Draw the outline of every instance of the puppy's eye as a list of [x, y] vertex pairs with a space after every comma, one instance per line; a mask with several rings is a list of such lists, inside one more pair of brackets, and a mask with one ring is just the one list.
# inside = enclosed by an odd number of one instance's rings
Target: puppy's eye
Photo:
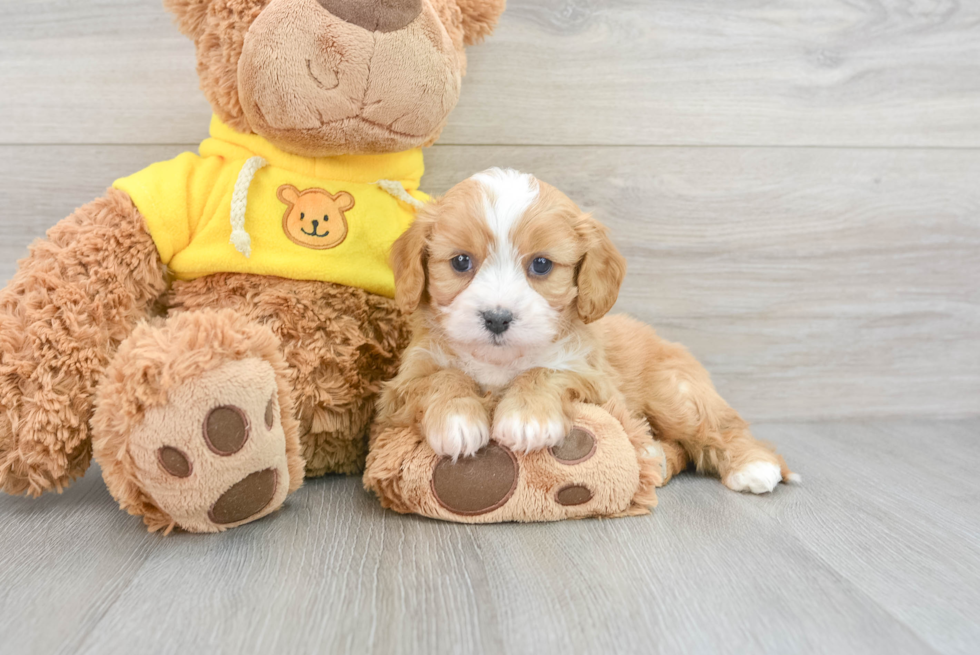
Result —
[[547, 275], [553, 269], [553, 261], [543, 257], [538, 257], [531, 261], [529, 269], [532, 274], [539, 276]]
[[454, 257], [450, 260], [451, 265], [454, 270], [461, 273], [469, 271], [472, 267], [472, 262], [470, 256], [463, 254], [461, 254]]

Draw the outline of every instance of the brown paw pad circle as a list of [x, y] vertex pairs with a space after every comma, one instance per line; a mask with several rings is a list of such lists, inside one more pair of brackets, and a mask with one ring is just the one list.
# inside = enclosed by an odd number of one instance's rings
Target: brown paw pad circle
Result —
[[460, 459], [455, 462], [448, 458], [441, 458], [434, 468], [431, 485], [433, 494], [438, 503], [449, 511], [460, 515], [473, 516], [488, 513], [504, 505], [516, 489], [518, 478], [518, 466], [515, 456], [508, 450], [495, 443], [491, 443], [479, 451], [474, 456]]
[[214, 408], [208, 414], [205, 420], [203, 432], [204, 438], [210, 450], [219, 456], [227, 456], [238, 452], [245, 444], [249, 435], [249, 421], [245, 412], [237, 407], [229, 405]]
[[278, 476], [276, 470], [271, 468], [252, 473], [238, 482], [220, 496], [212, 506], [208, 514], [211, 521], [220, 525], [240, 522], [251, 517], [265, 509], [275, 496]]
[[593, 498], [593, 492], [583, 485], [571, 484], [563, 487], [557, 491], [555, 498], [556, 502], [564, 506], [573, 506], [585, 504]]
[[165, 446], [158, 449], [157, 456], [161, 467], [169, 474], [178, 478], [187, 478], [192, 472], [192, 465], [188, 457], [180, 450], [174, 447], [169, 446]]
[[572, 465], [581, 463], [589, 459], [595, 454], [597, 447], [597, 440], [592, 433], [582, 428], [574, 427], [559, 444], [550, 448], [551, 455], [562, 464]]
[[265, 424], [267, 429], [271, 430], [273, 428], [275, 416], [275, 396], [269, 400], [265, 410], [264, 417]]

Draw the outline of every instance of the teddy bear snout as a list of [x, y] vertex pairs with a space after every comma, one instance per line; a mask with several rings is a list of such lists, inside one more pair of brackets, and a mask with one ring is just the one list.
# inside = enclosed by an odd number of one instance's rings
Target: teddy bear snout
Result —
[[372, 32], [391, 32], [396, 31], [410, 24], [422, 11], [422, 0], [317, 0], [322, 7], [341, 20], [358, 26]]

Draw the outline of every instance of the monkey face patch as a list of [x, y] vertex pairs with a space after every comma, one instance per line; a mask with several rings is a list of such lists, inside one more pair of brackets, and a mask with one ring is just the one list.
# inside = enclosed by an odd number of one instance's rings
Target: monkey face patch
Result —
[[348, 231], [348, 225], [344, 214], [356, 205], [353, 196], [344, 190], [333, 195], [323, 189], [311, 188], [300, 192], [296, 187], [287, 184], [278, 188], [277, 196], [287, 207], [282, 223], [284, 232], [291, 241], [303, 247], [314, 249], [328, 249], [340, 245], [346, 238]]

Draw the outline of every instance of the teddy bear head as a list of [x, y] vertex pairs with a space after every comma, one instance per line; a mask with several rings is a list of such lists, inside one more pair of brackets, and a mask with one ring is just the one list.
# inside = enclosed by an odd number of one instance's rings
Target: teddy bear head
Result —
[[504, 8], [505, 0], [164, 0], [165, 5], [176, 15], [179, 28], [196, 43], [200, 84], [218, 117], [238, 132], [258, 134], [287, 152], [310, 157], [395, 152], [430, 144], [437, 138], [459, 98], [461, 79], [465, 69], [465, 48], [489, 34]]
[[287, 207], [283, 220], [283, 230], [288, 238], [299, 245], [315, 249], [328, 249], [340, 245], [347, 236], [347, 223], [345, 213], [354, 207], [355, 201], [352, 195], [344, 190], [334, 195], [317, 187], [301, 191], [291, 185], [283, 185], [277, 192], [278, 197]]

